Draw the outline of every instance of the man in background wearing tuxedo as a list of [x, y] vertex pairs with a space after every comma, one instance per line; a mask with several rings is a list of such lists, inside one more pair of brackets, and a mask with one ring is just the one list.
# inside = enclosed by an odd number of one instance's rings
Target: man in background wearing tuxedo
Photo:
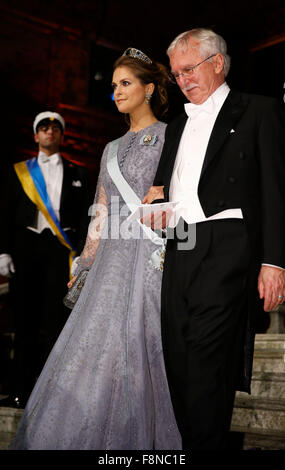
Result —
[[75, 254], [81, 252], [85, 241], [88, 224], [88, 211], [90, 200], [88, 172], [85, 168], [74, 164], [61, 157], [60, 151], [65, 125], [63, 117], [55, 112], [45, 111], [36, 116], [33, 126], [35, 142], [38, 144], [39, 152], [37, 157], [24, 162], [16, 163], [7, 176], [4, 194], [3, 211], [1, 215], [2, 225], [0, 236], [0, 274], [9, 277], [15, 324], [15, 353], [11, 395], [0, 402], [0, 406], [24, 407], [44, 363], [67, 319], [70, 312], [63, 304], [63, 298], [66, 293], [69, 276], [70, 263]]
[[[188, 101], [185, 105], [185, 112], [176, 118], [167, 126], [164, 145], [154, 184], [143, 202], [148, 202], [165, 197], [165, 201], [178, 201], [176, 235], [167, 241], [162, 287], [162, 336], [166, 368], [175, 414], [182, 437], [184, 450], [224, 450], [226, 446], [234, 402], [235, 390], [250, 391], [255, 328], [255, 319], [258, 303], [262, 298], [264, 311], [274, 310], [284, 300], [285, 282], [285, 184], [285, 119], [283, 106], [272, 98], [241, 93], [230, 89], [225, 80], [230, 64], [226, 43], [222, 37], [210, 30], [198, 28], [181, 34], [171, 44], [167, 51], [173, 76]], [[192, 249], [183, 248], [180, 234], [194, 234], [196, 227], [196, 243]]]

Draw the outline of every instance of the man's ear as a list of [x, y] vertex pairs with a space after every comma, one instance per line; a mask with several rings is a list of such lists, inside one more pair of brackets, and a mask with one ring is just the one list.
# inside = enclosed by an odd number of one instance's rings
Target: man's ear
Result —
[[37, 143], [39, 143], [38, 135], [36, 134], [34, 134], [34, 141]]
[[215, 73], [219, 74], [220, 73], [223, 71], [224, 65], [224, 56], [220, 53], [216, 55], [214, 59], [215, 69]]

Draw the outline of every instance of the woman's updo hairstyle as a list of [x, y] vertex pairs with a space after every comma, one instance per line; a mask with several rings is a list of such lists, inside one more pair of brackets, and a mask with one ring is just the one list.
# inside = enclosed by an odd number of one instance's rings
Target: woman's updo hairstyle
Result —
[[168, 99], [167, 86], [171, 83], [168, 70], [164, 65], [157, 62], [152, 61], [140, 51], [129, 48], [126, 52], [130, 50], [141, 54], [135, 57], [128, 55], [123, 55], [117, 59], [113, 67], [113, 71], [119, 67], [128, 67], [139, 80], [145, 85], [152, 82], [155, 86], [155, 88], [149, 104], [156, 118], [161, 119], [166, 113], [168, 109]]

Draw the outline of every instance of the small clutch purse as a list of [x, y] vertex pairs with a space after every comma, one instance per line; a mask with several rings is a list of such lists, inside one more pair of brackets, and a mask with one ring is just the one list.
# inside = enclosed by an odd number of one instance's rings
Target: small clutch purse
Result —
[[89, 269], [83, 269], [78, 275], [75, 281], [72, 286], [68, 291], [63, 300], [64, 305], [69, 308], [73, 309], [78, 299], [85, 282], [87, 276], [89, 271]]

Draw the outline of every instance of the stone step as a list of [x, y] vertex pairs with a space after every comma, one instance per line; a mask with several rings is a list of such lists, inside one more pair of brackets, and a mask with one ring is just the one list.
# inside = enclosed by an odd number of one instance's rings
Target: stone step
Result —
[[266, 430], [262, 430], [248, 429], [241, 426], [233, 426], [232, 429], [231, 435], [234, 436], [234, 441], [237, 445], [235, 443], [236, 450], [244, 450], [248, 449], [257, 448], [261, 450], [285, 450], [285, 432], [280, 432], [268, 429]]
[[253, 366], [253, 371], [258, 372], [285, 373], [285, 334], [257, 334], [255, 340], [255, 344]]
[[240, 442], [242, 439], [242, 449], [255, 448], [259, 448], [263, 450], [285, 450], [285, 334], [257, 334], [255, 340], [253, 371], [251, 385], [252, 396], [241, 392], [236, 392], [236, 397], [231, 426], [231, 430], [234, 435], [238, 436]]
[[14, 434], [15, 433], [3, 432], [5, 431], [0, 431], [0, 450], [7, 450], [8, 447], [13, 438]]
[[254, 355], [253, 366], [253, 372], [268, 372], [281, 373], [285, 373], [285, 352], [278, 349], [261, 349], [255, 351]]
[[285, 334], [257, 334], [255, 337], [255, 351], [262, 349], [268, 349], [270, 350], [275, 349], [284, 350], [285, 353]]
[[251, 392], [252, 396], [263, 398], [281, 399], [285, 399], [285, 373], [263, 372], [265, 371], [253, 371], [252, 377], [251, 388]]
[[0, 432], [9, 432], [13, 433], [16, 431], [18, 423], [22, 415], [23, 411], [23, 410], [13, 408], [5, 407], [0, 407]]
[[237, 426], [249, 430], [257, 432], [260, 430], [270, 430], [283, 433], [285, 438], [285, 399], [277, 399], [263, 398], [254, 396], [250, 396], [247, 394], [239, 391], [236, 395], [235, 403], [232, 420], [232, 427], [234, 428]]
[[6, 449], [10, 443], [16, 431], [18, 423], [22, 415], [23, 411], [18, 409], [6, 407], [0, 407], [0, 450]]

